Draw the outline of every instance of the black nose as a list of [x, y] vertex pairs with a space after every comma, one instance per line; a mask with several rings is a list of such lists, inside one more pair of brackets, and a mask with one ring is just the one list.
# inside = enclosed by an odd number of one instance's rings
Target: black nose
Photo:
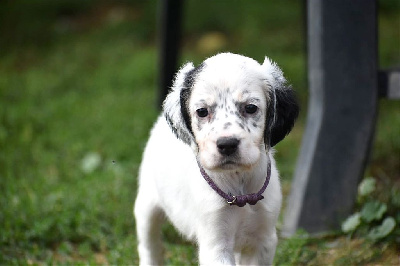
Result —
[[240, 141], [236, 138], [230, 137], [221, 137], [223, 138], [219, 138], [216, 143], [219, 151], [222, 155], [230, 155], [236, 152], [237, 149]]

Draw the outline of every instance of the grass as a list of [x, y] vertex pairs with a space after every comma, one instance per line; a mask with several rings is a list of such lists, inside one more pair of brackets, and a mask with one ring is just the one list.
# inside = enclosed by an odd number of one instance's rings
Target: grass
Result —
[[[136, 191], [136, 177], [142, 151], [151, 126], [158, 114], [156, 103], [157, 54], [156, 47], [156, 2], [132, 1], [101, 2], [87, 1], [27, 1], [19, 0], [0, 3], [0, 139], [0, 264], [134, 264], [138, 263], [132, 207]], [[283, 191], [287, 196], [303, 131], [307, 97], [305, 44], [301, 4], [297, 1], [282, 3], [257, 3], [249, 5], [243, 1], [235, 1], [235, 5], [222, 1], [215, 2], [212, 9], [197, 1], [187, 1], [185, 8], [185, 22], [181, 61], [192, 60], [196, 63], [222, 49], [245, 54], [261, 61], [266, 53], [280, 64], [298, 92], [303, 108], [302, 116], [291, 135], [278, 146], [277, 158], [282, 175]], [[306, 237], [301, 230], [295, 237], [280, 241], [275, 262], [280, 265], [359, 264], [371, 263], [389, 264], [397, 259], [398, 243], [385, 241], [374, 244], [362, 238], [351, 238], [339, 234], [317, 238]], [[400, 110], [398, 101], [381, 100], [376, 136], [370, 163], [366, 174], [377, 177], [382, 196], [385, 190], [393, 186], [400, 187], [400, 137]], [[400, 61], [398, 24], [400, 11], [395, 1], [381, 1], [380, 20], [380, 65], [387, 67]], [[163, 230], [166, 246], [166, 264], [197, 264], [196, 248], [181, 239], [169, 224]], [[241, 17], [241, 20], [229, 20], [219, 14], [230, 11], [230, 17]]]

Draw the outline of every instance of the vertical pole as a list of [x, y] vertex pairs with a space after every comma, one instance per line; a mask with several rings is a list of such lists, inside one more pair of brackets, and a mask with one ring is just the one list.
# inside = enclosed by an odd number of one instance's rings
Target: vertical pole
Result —
[[158, 103], [160, 107], [167, 94], [169, 89], [172, 85], [172, 81], [177, 68], [177, 60], [178, 56], [181, 33], [182, 9], [182, 0], [161, 0], [161, 17], [159, 21], [160, 38], [159, 53], [159, 96]]
[[311, 233], [317, 233], [338, 229], [342, 220], [352, 212], [357, 194], [357, 186], [364, 172], [373, 136], [377, 106], [378, 91], [377, 86], [377, 19], [375, 0], [309, 0], [307, 4], [308, 20], [308, 74], [310, 94], [307, 123], [290, 196], [285, 214], [283, 235], [291, 235], [300, 227]]

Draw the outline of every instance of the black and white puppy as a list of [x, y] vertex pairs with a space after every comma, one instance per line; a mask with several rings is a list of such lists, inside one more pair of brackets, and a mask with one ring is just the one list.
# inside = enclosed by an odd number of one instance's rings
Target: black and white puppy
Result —
[[209, 58], [197, 67], [190, 63], [185, 64], [177, 73], [172, 89], [164, 102], [163, 113], [155, 124], [144, 152], [139, 175], [139, 188], [134, 210], [136, 221], [140, 262], [143, 265], [163, 264], [160, 229], [165, 215], [181, 234], [198, 245], [200, 264], [216, 265], [221, 264], [267, 265], [272, 264], [277, 243], [276, 224], [280, 210], [282, 198], [278, 172], [273, 157], [273, 146], [283, 139], [291, 130], [298, 115], [298, 106], [292, 91], [278, 66], [266, 57], [262, 65], [250, 58], [232, 53], [221, 53]]

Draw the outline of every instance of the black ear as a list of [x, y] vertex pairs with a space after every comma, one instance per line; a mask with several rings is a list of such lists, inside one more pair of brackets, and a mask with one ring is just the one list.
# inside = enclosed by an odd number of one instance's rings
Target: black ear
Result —
[[163, 104], [163, 113], [171, 129], [178, 139], [189, 145], [192, 143], [193, 137], [193, 133], [191, 127], [191, 121], [188, 108], [188, 103], [195, 80], [198, 74], [204, 66], [204, 63], [195, 68], [192, 63], [186, 63], [177, 73], [172, 88], [172, 89], [167, 96]]
[[294, 123], [298, 116], [299, 112], [299, 106], [294, 92], [291, 87], [283, 86], [270, 92], [270, 101], [267, 113], [267, 126], [265, 140], [267, 144], [268, 142], [270, 147], [274, 146], [282, 140], [289, 134], [293, 127]]

